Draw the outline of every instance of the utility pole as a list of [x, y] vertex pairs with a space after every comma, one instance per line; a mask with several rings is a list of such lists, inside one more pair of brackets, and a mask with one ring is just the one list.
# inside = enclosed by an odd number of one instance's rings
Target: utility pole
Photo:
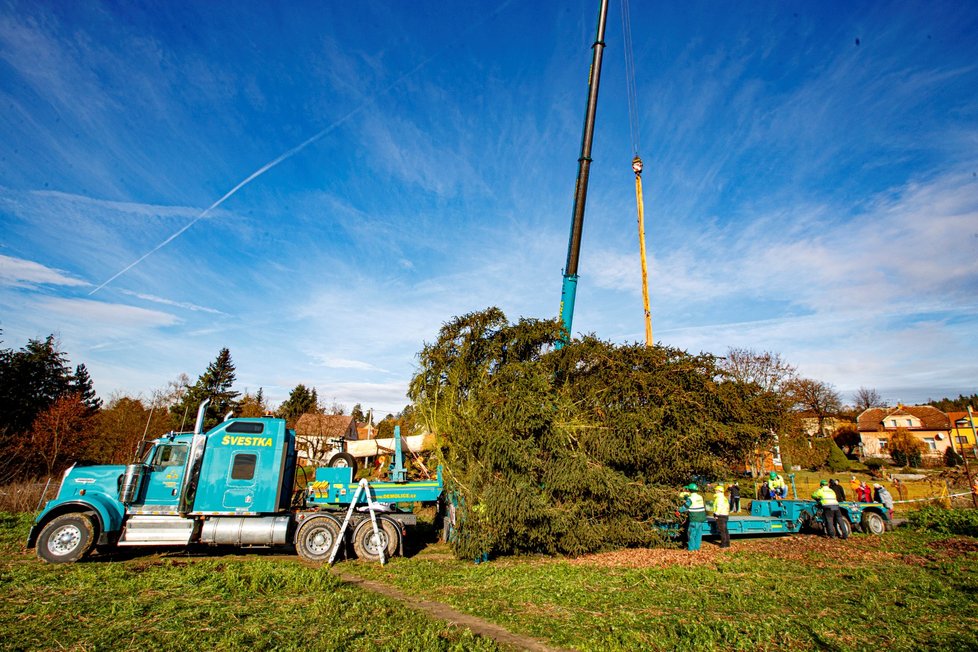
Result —
[[[966, 454], [962, 454], [962, 458], [964, 462], [966, 474], [974, 508], [978, 508], [978, 496], [974, 491], [974, 481], [967, 459]], [[971, 405], [967, 405], [967, 409], [969, 420], [969, 424], [975, 441], [978, 442], [978, 433], [976, 433], [976, 429], [974, 421], [974, 416]], [[962, 453], [965, 453], [963, 445], [962, 448]]]
[[593, 52], [589, 80], [589, 88], [574, 200], [571, 230], [566, 263], [563, 278], [559, 317], [564, 327], [566, 340], [557, 343], [557, 348], [561, 348], [571, 337], [573, 316], [578, 277], [578, 267], [584, 215], [588, 185], [591, 154], [603, 52], [605, 45], [604, 40], [609, 0], [601, 0], [595, 41], [592, 47]]

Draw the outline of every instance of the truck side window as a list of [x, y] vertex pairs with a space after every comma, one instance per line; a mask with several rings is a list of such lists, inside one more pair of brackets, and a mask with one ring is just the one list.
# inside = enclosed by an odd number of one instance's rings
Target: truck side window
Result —
[[231, 475], [231, 479], [236, 480], [250, 480], [254, 477], [257, 460], [257, 455], [250, 453], [237, 453], [234, 457], [232, 465]]
[[164, 444], [157, 447], [153, 465], [162, 467], [181, 466], [185, 465], [187, 454], [187, 447], [184, 445], [178, 445]]
[[261, 434], [264, 430], [264, 424], [259, 422], [258, 423], [252, 422], [233, 422], [226, 427], [226, 432], [256, 434]]

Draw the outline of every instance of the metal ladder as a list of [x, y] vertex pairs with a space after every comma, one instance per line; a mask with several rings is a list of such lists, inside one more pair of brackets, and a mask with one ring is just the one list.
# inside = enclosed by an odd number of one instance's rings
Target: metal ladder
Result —
[[[349, 525], [358, 500], [362, 493], [366, 498], [368, 510], [372, 524], [374, 535], [379, 545], [381, 540], [375, 512], [373, 506], [374, 501], [370, 496], [370, 486], [368, 481], [364, 477], [359, 482], [336, 540], [328, 562], [329, 567], [333, 565], [336, 557], [344, 539], [345, 533]], [[382, 566], [386, 564], [385, 554], [384, 550], [386, 546], [378, 545], [379, 558]]]

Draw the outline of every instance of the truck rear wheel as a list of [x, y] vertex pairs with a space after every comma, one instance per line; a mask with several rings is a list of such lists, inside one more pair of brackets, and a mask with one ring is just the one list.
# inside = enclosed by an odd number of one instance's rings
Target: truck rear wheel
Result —
[[90, 552], [95, 542], [95, 527], [91, 519], [86, 514], [78, 513], [60, 515], [45, 525], [38, 538], [36, 548], [36, 553], [39, 558], [50, 563], [68, 563], [78, 561]]
[[295, 541], [296, 550], [299, 556], [306, 561], [318, 563], [328, 561], [334, 547], [339, 537], [340, 525], [333, 518], [326, 516], [318, 516], [305, 521], [296, 532]]
[[877, 513], [873, 512], [864, 512], [861, 519], [862, 529], [866, 534], [880, 535], [884, 534], [886, 527], [883, 517]]
[[398, 534], [396, 525], [386, 518], [377, 518], [378, 533], [374, 533], [373, 524], [370, 518], [365, 518], [357, 527], [354, 532], [353, 539], [354, 551], [359, 558], [370, 561], [380, 561], [380, 551], [383, 550], [385, 560], [389, 559], [397, 552]]

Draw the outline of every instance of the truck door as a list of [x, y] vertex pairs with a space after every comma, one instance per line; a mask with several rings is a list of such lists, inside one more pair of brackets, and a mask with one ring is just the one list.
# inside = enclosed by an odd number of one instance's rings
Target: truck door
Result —
[[145, 481], [143, 496], [143, 504], [147, 509], [155, 507], [160, 511], [176, 510], [183, 478], [188, 451], [188, 446], [184, 443], [161, 443], [156, 446], [148, 463], [150, 468]]
[[227, 478], [227, 488], [224, 494], [223, 504], [225, 508], [236, 511], [253, 511], [256, 485], [256, 470], [259, 466], [260, 460], [260, 452], [246, 451], [238, 451], [232, 453]]

